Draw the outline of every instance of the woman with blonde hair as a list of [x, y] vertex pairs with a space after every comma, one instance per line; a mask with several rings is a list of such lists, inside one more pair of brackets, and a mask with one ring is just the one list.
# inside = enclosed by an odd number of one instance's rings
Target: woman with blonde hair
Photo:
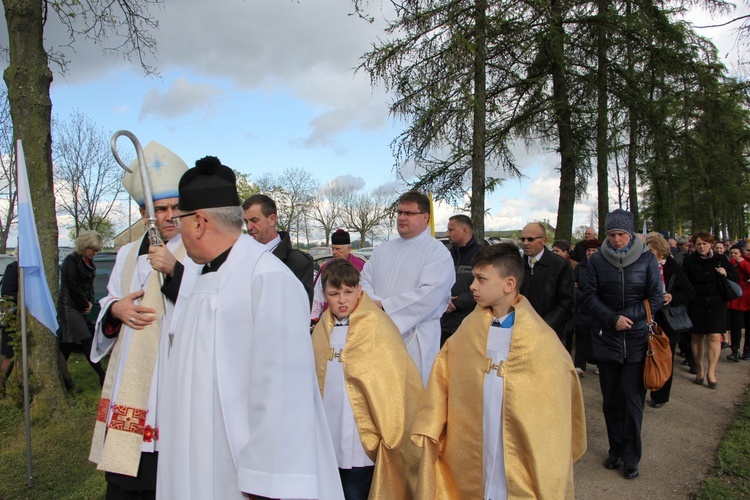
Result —
[[67, 360], [76, 345], [80, 345], [90, 364], [99, 376], [100, 385], [103, 385], [105, 373], [99, 362], [93, 363], [90, 358], [93, 326], [92, 322], [86, 318], [93, 306], [94, 294], [93, 283], [96, 272], [96, 267], [93, 260], [95, 255], [100, 251], [103, 244], [101, 236], [96, 231], [82, 231], [75, 241], [75, 251], [70, 253], [64, 260], [61, 266], [60, 289], [58, 299], [58, 319], [60, 326], [58, 334], [58, 359], [66, 389], [71, 392], [76, 389], [67, 367]]
[[[664, 293], [662, 309], [657, 312], [654, 318], [657, 324], [661, 326], [669, 338], [673, 362], [675, 351], [681, 332], [673, 329], [666, 319], [665, 315], [668, 308], [686, 305], [695, 298], [695, 292], [693, 287], [682, 269], [673, 258], [667, 240], [659, 233], [653, 232], [646, 235], [645, 242], [650, 251], [654, 254], [659, 264]], [[649, 404], [654, 408], [660, 408], [669, 401], [673, 377], [670, 377], [661, 389], [655, 391], [651, 391]]]

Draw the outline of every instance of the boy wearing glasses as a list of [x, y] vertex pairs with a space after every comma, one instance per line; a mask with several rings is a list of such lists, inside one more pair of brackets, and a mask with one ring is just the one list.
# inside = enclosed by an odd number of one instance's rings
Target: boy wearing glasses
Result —
[[569, 355], [555, 338], [555, 334], [517, 290], [524, 279], [523, 262], [516, 245], [508, 242], [482, 248], [476, 255], [472, 268], [475, 279], [471, 286], [478, 306], [446, 342], [433, 365], [424, 398], [412, 431], [412, 441], [422, 448], [417, 489], [419, 499], [441, 499], [574, 498], [573, 465], [586, 450], [585, 414], [580, 384]]

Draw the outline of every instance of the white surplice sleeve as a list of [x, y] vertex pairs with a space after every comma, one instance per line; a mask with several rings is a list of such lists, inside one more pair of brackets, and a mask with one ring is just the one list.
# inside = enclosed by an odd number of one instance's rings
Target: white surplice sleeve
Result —
[[343, 498], [334, 452], [317, 383], [311, 339], [309, 333], [309, 315], [307, 294], [299, 281], [292, 273], [270, 264], [267, 253], [259, 259], [253, 274], [251, 294], [253, 317], [251, 332], [252, 346], [249, 356], [242, 361], [249, 367], [248, 379], [253, 384], [247, 387], [248, 409], [246, 425], [249, 432], [247, 440], [240, 449], [237, 466], [238, 487], [244, 492], [274, 498]]
[[[449, 252], [444, 248], [437, 247], [425, 256], [417, 256], [413, 258], [424, 258], [417, 286], [405, 292], [390, 296], [382, 300], [383, 309], [395, 323], [403, 335], [425, 321], [440, 318], [449, 303], [451, 289], [455, 280], [455, 273], [452, 259]], [[369, 264], [365, 266], [365, 271]]]

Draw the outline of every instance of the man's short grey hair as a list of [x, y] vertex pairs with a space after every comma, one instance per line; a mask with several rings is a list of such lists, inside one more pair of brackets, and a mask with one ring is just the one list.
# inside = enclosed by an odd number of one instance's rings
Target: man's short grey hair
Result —
[[203, 209], [204, 213], [211, 215], [212, 221], [220, 227], [226, 230], [237, 231], [242, 231], [244, 213], [241, 206], [229, 206], [225, 207], [220, 207]]

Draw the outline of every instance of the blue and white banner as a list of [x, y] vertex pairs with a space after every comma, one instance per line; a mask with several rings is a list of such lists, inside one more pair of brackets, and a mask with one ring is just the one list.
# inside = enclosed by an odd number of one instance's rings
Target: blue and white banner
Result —
[[34, 216], [24, 154], [21, 141], [18, 139], [16, 160], [17, 166], [18, 196], [18, 244], [19, 248], [18, 257], [19, 267], [24, 269], [24, 298], [27, 309], [34, 317], [54, 333], [57, 333], [58, 325], [56, 310], [48, 286], [45, 272], [41, 256], [40, 246]]

